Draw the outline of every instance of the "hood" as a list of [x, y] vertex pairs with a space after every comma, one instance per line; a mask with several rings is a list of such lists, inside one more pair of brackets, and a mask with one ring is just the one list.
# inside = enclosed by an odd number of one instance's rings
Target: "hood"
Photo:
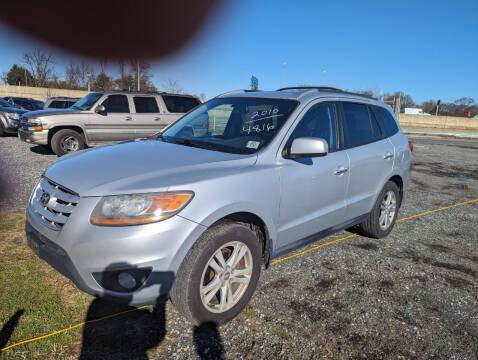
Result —
[[16, 113], [23, 114], [27, 112], [27, 110], [17, 108], [13, 107], [4, 107], [0, 106], [0, 111], [5, 112]]
[[190, 147], [161, 141], [148, 139], [98, 147], [67, 155], [54, 162], [51, 167], [46, 170], [45, 176], [51, 180], [77, 193], [81, 196], [98, 196], [166, 191], [169, 186], [185, 184], [218, 176], [222, 173], [229, 172], [253, 165], [257, 159], [257, 155], [248, 155], [232, 154]]
[[30, 118], [35, 118], [54, 115], [71, 114], [75, 114], [80, 113], [83, 111], [77, 109], [69, 108], [67, 109], [47, 109], [43, 110], [29, 111], [25, 116], [25, 117]]

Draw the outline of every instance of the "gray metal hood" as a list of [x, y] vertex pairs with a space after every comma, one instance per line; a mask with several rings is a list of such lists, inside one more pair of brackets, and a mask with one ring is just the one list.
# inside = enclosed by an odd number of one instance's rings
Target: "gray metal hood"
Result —
[[72, 108], [69, 108], [65, 109], [49, 109], [33, 111], [30, 111], [24, 114], [25, 117], [30, 118], [37, 118], [47, 116], [55, 115], [70, 114], [75, 114], [80, 113], [83, 111], [76, 109]]
[[166, 191], [169, 186], [191, 183], [204, 180], [212, 176], [219, 176], [223, 173], [235, 172], [242, 168], [251, 166], [256, 162], [257, 156], [232, 154], [196, 148], [164, 142], [160, 140], [141, 140], [103, 146], [74, 153], [58, 159], [45, 171], [45, 176], [51, 180], [77, 193], [81, 196], [97, 196]]

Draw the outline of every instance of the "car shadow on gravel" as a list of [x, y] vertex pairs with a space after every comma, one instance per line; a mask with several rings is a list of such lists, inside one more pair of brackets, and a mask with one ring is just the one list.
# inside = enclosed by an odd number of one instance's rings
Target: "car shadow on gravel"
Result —
[[55, 155], [53, 151], [47, 146], [39, 145], [35, 146], [30, 147], [30, 151], [37, 154], [42, 155]]
[[[167, 333], [166, 305], [169, 295], [160, 295], [153, 307], [139, 309], [128, 305], [133, 297], [122, 298], [123, 304], [111, 302], [106, 299], [94, 299], [88, 309], [85, 322], [81, 352], [79, 359], [83, 360], [90, 359], [148, 359], [148, 353], [151, 355], [160, 349]], [[216, 323], [205, 323], [193, 328], [193, 337], [196, 353], [200, 359], [215, 359], [224, 358], [222, 340]], [[169, 291], [174, 280], [172, 272], [152, 272], [147, 279], [153, 284], [159, 282]], [[104, 272], [117, 272], [118, 264], [106, 268]], [[122, 263], [123, 269], [133, 269], [133, 266]], [[148, 286], [147, 281], [143, 288]]]

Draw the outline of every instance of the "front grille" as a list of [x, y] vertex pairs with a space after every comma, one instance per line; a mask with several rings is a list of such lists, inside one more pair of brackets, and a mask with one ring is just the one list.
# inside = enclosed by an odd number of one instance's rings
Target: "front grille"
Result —
[[69, 217], [79, 201], [79, 196], [73, 192], [55, 183], [44, 177], [42, 177], [32, 194], [31, 203], [31, 208], [36, 215], [41, 219], [44, 224], [53, 229], [58, 230], [66, 223]]

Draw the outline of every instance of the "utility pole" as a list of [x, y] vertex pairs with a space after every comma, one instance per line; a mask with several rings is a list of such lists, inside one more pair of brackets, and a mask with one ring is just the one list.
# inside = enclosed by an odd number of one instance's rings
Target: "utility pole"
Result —
[[87, 87], [89, 93], [90, 91], [90, 80], [91, 74], [90, 72], [86, 72], [87, 80]]
[[139, 65], [139, 61], [137, 61], [137, 91], [140, 91], [140, 74]]

